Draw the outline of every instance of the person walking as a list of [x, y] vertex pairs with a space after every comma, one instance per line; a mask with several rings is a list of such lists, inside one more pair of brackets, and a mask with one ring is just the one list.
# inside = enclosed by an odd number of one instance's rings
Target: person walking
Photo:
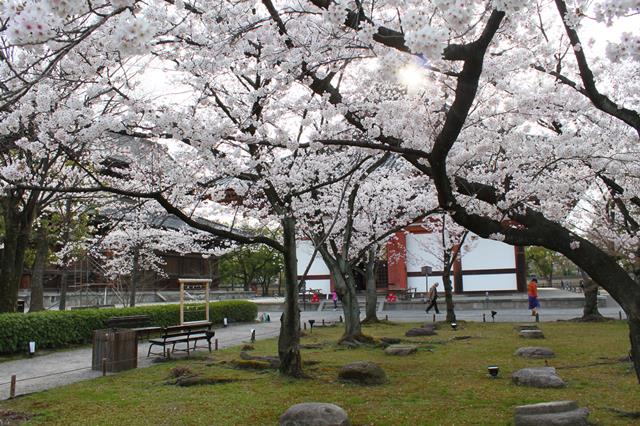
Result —
[[527, 287], [528, 299], [529, 304], [529, 308], [532, 312], [531, 313], [532, 316], [537, 316], [537, 310], [540, 306], [538, 299], [537, 285], [538, 281], [536, 277], [532, 278]]
[[429, 300], [429, 304], [426, 309], [426, 313], [429, 313], [430, 308], [435, 308], [436, 314], [439, 314], [439, 310], [437, 304], [437, 297], [438, 299], [437, 288], [439, 284], [440, 283], [435, 283], [429, 290], [428, 296]]
[[332, 291], [332, 298], [334, 306], [334, 311], [337, 310], [337, 303], [338, 297], [336, 291], [334, 291], [336, 290]]

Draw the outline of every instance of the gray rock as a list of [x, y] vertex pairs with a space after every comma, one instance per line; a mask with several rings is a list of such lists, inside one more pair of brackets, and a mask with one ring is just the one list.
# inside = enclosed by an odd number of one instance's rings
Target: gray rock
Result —
[[521, 406], [515, 408], [515, 426], [588, 426], [587, 418], [589, 413], [588, 408], [579, 408], [575, 401], [555, 401], [536, 404]]
[[326, 403], [301, 403], [291, 407], [279, 418], [279, 426], [350, 426], [351, 423], [346, 412], [340, 407], [334, 404]]
[[515, 351], [514, 355], [519, 356], [526, 358], [542, 359], [555, 357], [555, 353], [552, 349], [545, 347], [521, 347]]
[[523, 330], [519, 332], [520, 337], [532, 339], [543, 339], [544, 337], [542, 330]]
[[537, 325], [535, 324], [520, 324], [515, 326], [514, 325], [514, 329], [519, 332], [525, 330], [537, 330], [539, 329]]
[[538, 368], [525, 368], [517, 371], [512, 374], [512, 380], [517, 385], [541, 388], [558, 388], [566, 386], [566, 384], [556, 373], [555, 367], [540, 367]]
[[385, 354], [389, 355], [402, 356], [407, 356], [411, 354], [416, 353], [418, 348], [414, 345], [403, 345], [395, 344], [388, 347], [384, 350]]
[[280, 364], [279, 358], [274, 356], [253, 356], [249, 354], [245, 351], [240, 351], [240, 359], [247, 361], [259, 361], [269, 363], [271, 368], [279, 368]]
[[383, 369], [375, 363], [365, 361], [361, 361], [348, 364], [342, 367], [338, 373], [338, 378], [341, 380], [357, 384], [368, 385], [375, 385], [387, 383], [387, 376]]
[[437, 332], [432, 328], [428, 328], [423, 327], [419, 328], [413, 328], [409, 330], [405, 333], [405, 336], [410, 337], [426, 336], [430, 336], [437, 335]]
[[381, 337], [380, 339], [381, 343], [389, 345], [392, 345], [401, 343], [401, 339], [397, 338], [387, 337]]

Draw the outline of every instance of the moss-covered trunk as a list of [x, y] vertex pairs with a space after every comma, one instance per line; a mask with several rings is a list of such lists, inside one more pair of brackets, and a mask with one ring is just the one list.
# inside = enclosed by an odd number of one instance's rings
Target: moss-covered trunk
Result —
[[303, 377], [302, 363], [299, 345], [299, 334], [300, 314], [298, 302], [297, 262], [295, 238], [295, 219], [292, 217], [283, 217], [282, 222], [283, 229], [284, 261], [285, 303], [278, 342], [278, 351], [280, 362], [280, 373], [294, 377]]

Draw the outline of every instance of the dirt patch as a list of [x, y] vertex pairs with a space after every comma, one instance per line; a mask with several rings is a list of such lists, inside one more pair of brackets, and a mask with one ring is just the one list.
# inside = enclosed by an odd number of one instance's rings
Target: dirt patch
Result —
[[0, 426], [11, 426], [20, 425], [31, 419], [34, 416], [31, 414], [6, 410], [0, 410]]
[[184, 366], [179, 366], [170, 370], [169, 375], [170, 378], [178, 378], [188, 376], [193, 376], [194, 374], [192, 370], [188, 367]]

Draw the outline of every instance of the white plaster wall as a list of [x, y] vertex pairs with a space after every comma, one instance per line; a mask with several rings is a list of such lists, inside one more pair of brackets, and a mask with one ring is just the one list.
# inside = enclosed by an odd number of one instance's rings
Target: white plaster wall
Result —
[[318, 291], [324, 294], [328, 294], [331, 292], [330, 287], [330, 279], [311, 279], [306, 281], [306, 288], [308, 291], [311, 290]]
[[[408, 234], [406, 237], [406, 248], [407, 252], [406, 256], [407, 272], [420, 272], [423, 266], [431, 266], [434, 271], [442, 271], [443, 267], [443, 263], [440, 259], [442, 250], [442, 245], [437, 234], [429, 233], [423, 234]], [[412, 287], [409, 281], [409, 286]]]
[[517, 290], [516, 273], [511, 274], [503, 274], [481, 275], [463, 275], [463, 286], [464, 292], [477, 291], [487, 291], [510, 290]]
[[[314, 250], [313, 244], [309, 240], [296, 241], [297, 253], [297, 273], [299, 276], [304, 274]], [[329, 269], [322, 259], [320, 253], [317, 253], [314, 259], [314, 261], [307, 275], [329, 275]]]
[[[408, 277], [407, 281], [408, 283], [408, 288], [416, 288], [416, 292], [426, 292], [427, 290], [426, 284], [426, 280], [424, 276], [419, 277]], [[438, 282], [440, 285], [438, 290], [443, 292], [442, 276], [429, 276], [429, 287], [431, 287], [434, 283]], [[450, 279], [453, 286], [453, 274]], [[465, 283], [466, 286], [466, 280]]]
[[[467, 252], [463, 250], [461, 262], [462, 262], [462, 270], [494, 269], [503, 268], [515, 268], [515, 251], [514, 247], [498, 241], [487, 239], [479, 238], [473, 243], [471, 251]], [[465, 280], [465, 291], [466, 289], [466, 278]]]

